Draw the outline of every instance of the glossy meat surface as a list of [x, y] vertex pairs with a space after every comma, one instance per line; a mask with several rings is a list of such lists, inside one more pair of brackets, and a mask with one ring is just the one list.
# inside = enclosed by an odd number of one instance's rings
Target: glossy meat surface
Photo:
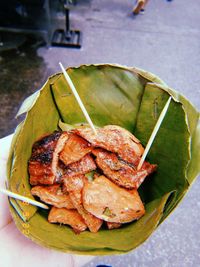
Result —
[[83, 189], [83, 205], [86, 210], [95, 216], [99, 218], [108, 222], [119, 223], [127, 223], [138, 219], [144, 215], [145, 211], [144, 206], [137, 191], [138, 190], [128, 190], [119, 187], [104, 176], [100, 176], [93, 181], [86, 183]]
[[119, 157], [128, 162], [134, 164], [136, 163], [143, 153], [144, 149], [137, 138], [132, 134], [125, 129], [115, 125], [108, 125], [101, 128], [96, 129], [97, 131], [97, 135], [95, 135], [91, 128], [82, 127], [72, 130], [78, 135], [79, 135], [85, 139], [93, 145], [91, 146], [103, 148], [109, 151], [117, 153]]
[[48, 204], [52, 205], [58, 208], [61, 208], [74, 209], [74, 207], [70, 198], [68, 194], [67, 193], [63, 193], [59, 184], [54, 184], [56, 185], [44, 186], [36, 186], [31, 189], [31, 191], [32, 195], [37, 196], [44, 202]]
[[91, 156], [87, 154], [82, 159], [77, 162], [75, 162], [67, 166], [68, 167], [65, 173], [65, 177], [68, 176], [77, 176], [83, 174], [85, 174], [94, 170], [97, 168], [96, 164], [94, 160]]
[[78, 176], [74, 177], [70, 177], [64, 178], [64, 184], [68, 192], [74, 206], [83, 218], [86, 224], [91, 232], [97, 232], [101, 226], [103, 222], [101, 219], [97, 218], [86, 210], [84, 209], [82, 201], [82, 191], [84, 187], [85, 181], [86, 178], [83, 176]]
[[82, 216], [75, 210], [69, 210], [65, 208], [60, 208], [52, 207], [48, 216], [48, 221], [51, 223], [58, 223], [70, 225], [73, 229], [75, 233], [79, 233], [87, 229], [87, 226], [83, 220]]
[[66, 166], [70, 164], [78, 161], [91, 151], [91, 147], [89, 143], [81, 137], [74, 134], [70, 134], [69, 138], [64, 147], [64, 148], [60, 154], [60, 158]]
[[139, 187], [146, 177], [148, 175], [154, 171], [155, 171], [157, 166], [149, 163], [145, 161], [141, 169], [139, 170], [134, 169], [131, 165], [119, 159], [115, 153], [112, 153], [102, 149], [95, 149], [94, 148], [93, 153], [96, 157], [96, 162], [98, 166], [108, 178], [120, 186], [130, 189], [137, 188]]
[[60, 173], [58, 170], [58, 158], [59, 154], [63, 148], [68, 138], [68, 134], [65, 132], [53, 132], [55, 133], [49, 135], [42, 138], [38, 141], [34, 143], [31, 157], [29, 161], [29, 165], [28, 168], [30, 176], [30, 184], [33, 185], [43, 184], [48, 185], [54, 184], [59, 177]]

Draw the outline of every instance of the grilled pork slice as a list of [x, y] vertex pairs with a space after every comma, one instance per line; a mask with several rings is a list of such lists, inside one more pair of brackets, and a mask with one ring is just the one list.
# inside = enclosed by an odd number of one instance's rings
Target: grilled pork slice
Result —
[[91, 146], [103, 148], [109, 151], [117, 153], [119, 157], [128, 162], [134, 164], [136, 163], [143, 153], [144, 149], [140, 143], [140, 141], [132, 134], [128, 131], [118, 126], [112, 125], [108, 125], [101, 128], [97, 129], [96, 128], [97, 132], [96, 136], [91, 128], [82, 127], [72, 130], [78, 135], [79, 135], [85, 139], [93, 145]]
[[79, 233], [87, 229], [87, 226], [84, 221], [80, 214], [75, 210], [69, 210], [65, 208], [60, 208], [52, 207], [49, 213], [48, 217], [48, 221], [51, 223], [58, 223], [70, 225], [73, 229], [75, 233]]
[[64, 148], [60, 154], [60, 159], [65, 163], [63, 164], [68, 165], [75, 162], [80, 160], [83, 157], [90, 152], [91, 152], [91, 147], [89, 143], [85, 140], [79, 136], [75, 135], [76, 134], [71, 134], [69, 137], [69, 138], [64, 147]]
[[102, 149], [95, 149], [94, 148], [93, 153], [96, 157], [96, 162], [98, 166], [108, 178], [117, 184], [121, 186], [129, 189], [138, 188], [144, 180], [146, 176], [155, 171], [157, 166], [149, 163], [145, 161], [141, 169], [139, 170], [134, 169], [131, 165], [119, 159], [118, 158], [116, 154], [114, 153], [109, 152]]
[[33, 185], [43, 184], [48, 185], [54, 184], [57, 180], [58, 181], [61, 175], [60, 170], [58, 167], [58, 156], [59, 154], [62, 150], [68, 138], [68, 133], [66, 132], [53, 132], [55, 133], [49, 135], [42, 138], [38, 141], [34, 143], [31, 157], [29, 161], [29, 166], [28, 166], [30, 177], [30, 184]]
[[84, 209], [82, 201], [82, 191], [84, 187], [85, 179], [86, 178], [82, 175], [83, 176], [69, 177], [65, 178], [64, 180], [64, 184], [67, 189], [68, 192], [74, 206], [78, 211], [79, 213], [83, 218], [90, 231], [95, 233], [96, 232], [99, 230], [103, 222], [101, 219], [97, 218], [93, 215]]
[[121, 225], [121, 223], [118, 223], [106, 222], [108, 229], [110, 230], [119, 228]]
[[69, 165], [68, 166], [67, 171], [65, 173], [65, 177], [68, 176], [72, 177], [73, 176], [77, 176], [79, 175], [88, 173], [96, 169], [97, 167], [94, 160], [91, 156], [92, 155], [87, 154], [80, 160]]
[[127, 223], [138, 219], [144, 215], [145, 211], [144, 206], [136, 189], [132, 190], [128, 190], [119, 187], [104, 176], [98, 176], [94, 181], [90, 182], [86, 182], [83, 191], [83, 205], [86, 210], [98, 218], [109, 222], [116, 223]]
[[32, 195], [37, 196], [44, 202], [48, 204], [52, 205], [58, 208], [61, 208], [74, 209], [71, 199], [68, 194], [62, 192], [61, 188], [59, 184], [54, 184], [56, 185], [44, 186], [36, 186], [31, 189], [31, 191]]

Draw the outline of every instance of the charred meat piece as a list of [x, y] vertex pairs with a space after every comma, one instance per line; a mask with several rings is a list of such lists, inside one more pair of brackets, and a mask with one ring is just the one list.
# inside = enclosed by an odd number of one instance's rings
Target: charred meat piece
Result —
[[86, 210], [98, 218], [99, 218], [108, 222], [117, 223], [127, 223], [138, 219], [144, 215], [145, 211], [144, 206], [136, 189], [132, 190], [128, 190], [119, 187], [104, 176], [100, 176], [91, 182], [86, 182], [86, 183], [83, 189], [83, 205]]
[[73, 163], [69, 165], [68, 166], [67, 171], [65, 173], [65, 177], [68, 176], [72, 177], [73, 176], [82, 175], [80, 174], [85, 174], [92, 171], [96, 169], [97, 167], [94, 160], [91, 156], [92, 155], [85, 155], [82, 159], [77, 162]]
[[119, 156], [121, 158], [129, 163], [134, 164], [136, 163], [143, 153], [144, 149], [140, 143], [140, 141], [132, 134], [126, 130], [118, 126], [113, 125], [109, 125], [102, 128], [95, 129], [97, 130], [96, 136], [91, 128], [81, 127], [73, 130], [73, 132], [82, 137], [92, 144], [92, 146], [97, 147], [103, 148], [109, 151], [117, 153]]
[[60, 177], [60, 172], [57, 167], [58, 167], [58, 156], [59, 154], [62, 150], [68, 138], [68, 136], [67, 132], [53, 132], [55, 133], [49, 135], [42, 138], [33, 145], [32, 153], [31, 157], [29, 161], [29, 166], [28, 166], [30, 177], [30, 184], [33, 185], [43, 184], [50, 185], [55, 183]]
[[94, 148], [93, 153], [96, 157], [96, 162], [98, 166], [108, 178], [120, 186], [124, 187], [129, 189], [138, 188], [144, 180], [146, 176], [155, 171], [157, 166], [149, 163], [145, 161], [141, 169], [139, 170], [134, 169], [131, 165], [119, 159], [118, 158], [116, 154], [114, 153], [109, 152], [102, 149], [95, 149]]
[[58, 208], [61, 208], [74, 209], [74, 207], [71, 200], [69, 196], [69, 194], [63, 193], [59, 184], [54, 184], [56, 185], [44, 186], [36, 186], [31, 189], [31, 191], [32, 195], [37, 196], [44, 202], [48, 204], [52, 205]]
[[68, 165], [70, 164], [78, 161], [83, 157], [90, 152], [91, 152], [91, 147], [89, 143], [85, 140], [79, 136], [75, 135], [76, 134], [71, 134], [69, 137], [69, 138], [64, 147], [64, 148], [60, 154], [60, 159], [65, 163], [63, 164]]
[[48, 216], [48, 221], [51, 223], [58, 223], [70, 225], [73, 229], [75, 233], [79, 233], [86, 230], [87, 228], [87, 226], [84, 221], [80, 214], [75, 210], [69, 210], [65, 208], [60, 208], [52, 207]]
[[97, 218], [93, 215], [84, 209], [82, 201], [82, 191], [84, 187], [85, 179], [86, 178], [82, 175], [83, 176], [69, 177], [64, 178], [64, 184], [68, 192], [74, 206], [83, 218], [90, 231], [95, 233], [96, 232], [99, 230], [103, 222], [101, 219]]
[[106, 222], [108, 229], [110, 230], [119, 228], [121, 225], [121, 223], [118, 223]]

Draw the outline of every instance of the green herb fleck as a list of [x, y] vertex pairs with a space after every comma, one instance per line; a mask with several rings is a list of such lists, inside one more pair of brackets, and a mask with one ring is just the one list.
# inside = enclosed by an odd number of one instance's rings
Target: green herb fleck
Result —
[[95, 171], [92, 171], [84, 175], [87, 177], [87, 178], [89, 182], [92, 182], [94, 179], [94, 175]]
[[111, 218], [115, 217], [116, 215], [113, 213], [111, 211], [108, 207], [106, 207], [103, 212], [103, 216], [104, 215]]

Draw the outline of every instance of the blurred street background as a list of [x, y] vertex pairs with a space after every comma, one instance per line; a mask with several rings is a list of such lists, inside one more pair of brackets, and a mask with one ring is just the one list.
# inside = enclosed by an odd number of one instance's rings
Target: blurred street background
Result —
[[[8, 7], [1, 1], [0, 8], [0, 138], [12, 133], [19, 121], [15, 117], [19, 107], [24, 99], [32, 93], [41, 88], [49, 76], [60, 71], [58, 64], [59, 60], [66, 67], [97, 63], [114, 63], [142, 68], [157, 75], [165, 81], [169, 86], [185, 95], [199, 110], [200, 107], [200, 1], [194, 0], [149, 0], [144, 12], [135, 15], [131, 12], [136, 1], [130, 0], [87, 0], [65, 1], [38, 1], [30, 1], [34, 6], [33, 10], [25, 1], [9, 1], [15, 8]], [[124, 255], [104, 257], [97, 257], [83, 267], [94, 267], [101, 264], [105, 264], [115, 267], [200, 267], [200, 196], [199, 192], [200, 184], [199, 178], [179, 206], [173, 213], [145, 243], [134, 251]], [[66, 21], [65, 12], [68, 16], [67, 30], [79, 30], [81, 34], [77, 31], [77, 38], [71, 46], [79, 46], [80, 48], [61, 47], [53, 46], [52, 41], [59, 43], [59, 35], [52, 40], [54, 31], [61, 28], [66, 29]], [[63, 9], [64, 4], [67, 9]]]

